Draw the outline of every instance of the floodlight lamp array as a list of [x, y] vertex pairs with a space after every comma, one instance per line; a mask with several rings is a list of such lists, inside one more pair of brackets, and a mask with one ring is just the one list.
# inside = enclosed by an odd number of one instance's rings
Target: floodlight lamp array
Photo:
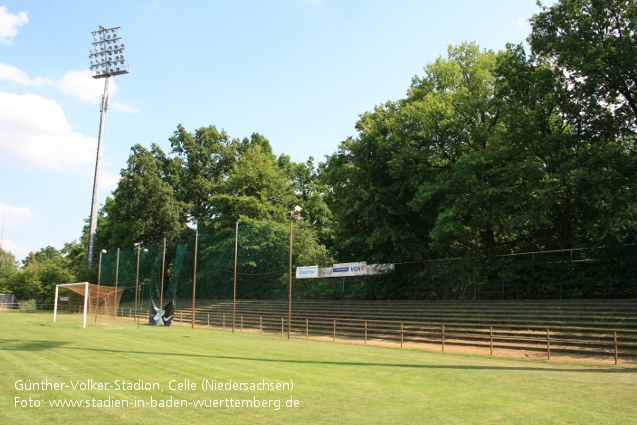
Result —
[[103, 78], [114, 75], [124, 74], [129, 72], [129, 66], [127, 61], [124, 56], [124, 46], [119, 35], [119, 27], [111, 28], [108, 29], [100, 26], [100, 30], [92, 32], [94, 40], [93, 44], [94, 48], [90, 50], [89, 58], [91, 63], [91, 72], [93, 78]]

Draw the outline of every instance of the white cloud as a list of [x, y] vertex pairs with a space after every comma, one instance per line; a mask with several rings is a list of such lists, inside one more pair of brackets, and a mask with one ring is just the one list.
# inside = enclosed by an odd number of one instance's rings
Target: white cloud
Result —
[[37, 216], [30, 208], [26, 207], [17, 207], [6, 204], [0, 202], [0, 226], [4, 225], [4, 227], [9, 228], [23, 223]]
[[2, 248], [3, 250], [11, 252], [17, 260], [20, 260], [26, 258], [30, 252], [34, 252], [38, 251], [38, 249], [30, 247], [19, 245], [13, 241], [5, 238], [2, 242]]
[[59, 170], [76, 167], [84, 168], [91, 165], [94, 161], [94, 154], [96, 147], [96, 140], [73, 131], [72, 127], [67, 121], [61, 106], [56, 102], [34, 94], [17, 95], [12, 93], [0, 92], [0, 157], [21, 164], [49, 168]]
[[51, 85], [54, 83], [50, 80], [45, 78], [40, 77], [30, 78], [27, 73], [15, 67], [0, 62], [0, 80], [6, 80], [14, 82], [26, 86], [36, 86]]
[[5, 6], [0, 6], [0, 43], [5, 44], [11, 44], [12, 40], [18, 34], [17, 28], [29, 22], [27, 12], [19, 12], [16, 16], [8, 12]]
[[[58, 87], [62, 92], [76, 97], [83, 101], [95, 104], [99, 104], [104, 91], [104, 79], [96, 79], [92, 78], [90, 69], [83, 71], [70, 71], [65, 74], [62, 80], [58, 83]], [[129, 106], [116, 101], [111, 101], [109, 105], [118, 110], [129, 113], [137, 113], [137, 110]], [[109, 100], [111, 100], [113, 95], [119, 88], [112, 78], [109, 83]]]
[[[89, 103], [99, 104], [104, 90], [104, 79], [96, 79], [92, 78], [90, 69], [83, 71], [70, 71], [65, 74], [63, 78], [58, 84], [58, 88], [64, 93], [69, 94]], [[109, 84], [109, 93], [112, 95], [118, 88], [112, 78]]]
[[119, 174], [115, 174], [109, 171], [101, 171], [100, 176], [100, 193], [103, 188], [109, 192], [117, 188], [118, 183], [121, 177]]
[[112, 107], [115, 109], [125, 112], [135, 114], [139, 111], [128, 105], [127, 105], [116, 101], [112, 103]]

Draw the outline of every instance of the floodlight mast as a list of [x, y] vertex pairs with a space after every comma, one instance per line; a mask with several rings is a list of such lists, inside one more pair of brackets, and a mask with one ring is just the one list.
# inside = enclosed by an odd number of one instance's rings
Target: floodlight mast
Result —
[[93, 264], [94, 248], [97, 222], [99, 184], [102, 144], [104, 129], [105, 117], [109, 101], [109, 83], [112, 76], [130, 73], [127, 60], [123, 56], [124, 46], [119, 35], [119, 27], [107, 28], [100, 26], [100, 30], [92, 32], [94, 39], [93, 45], [94, 49], [90, 50], [89, 58], [91, 62], [91, 76], [96, 79], [105, 78], [105, 84], [100, 106], [101, 113], [97, 149], [97, 153], [92, 198], [91, 215], [89, 229], [88, 264], [90, 268]]

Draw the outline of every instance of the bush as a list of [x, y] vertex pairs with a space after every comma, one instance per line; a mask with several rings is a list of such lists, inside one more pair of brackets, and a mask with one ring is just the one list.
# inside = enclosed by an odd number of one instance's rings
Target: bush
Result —
[[20, 311], [21, 310], [27, 311], [32, 310], [36, 310], [36, 300], [32, 299], [25, 301], [20, 301], [18, 302]]

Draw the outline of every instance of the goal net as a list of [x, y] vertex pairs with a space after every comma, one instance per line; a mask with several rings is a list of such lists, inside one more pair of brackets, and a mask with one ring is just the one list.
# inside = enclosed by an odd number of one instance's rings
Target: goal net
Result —
[[93, 314], [116, 315], [122, 294], [125, 288], [116, 288], [108, 286], [100, 286], [86, 282], [78, 283], [62, 284], [56, 285], [54, 305], [54, 322], [56, 322], [58, 313], [82, 314], [83, 327], [86, 327], [87, 314]]

